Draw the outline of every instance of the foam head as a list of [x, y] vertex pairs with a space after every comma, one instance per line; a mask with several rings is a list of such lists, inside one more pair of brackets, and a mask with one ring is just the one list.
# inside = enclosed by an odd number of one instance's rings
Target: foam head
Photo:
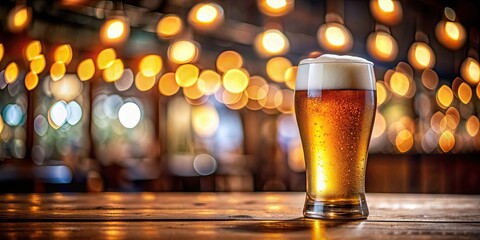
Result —
[[370, 90], [375, 90], [375, 78], [373, 70], [373, 63], [362, 58], [344, 55], [343, 56], [328, 54], [324, 54], [317, 58], [309, 58], [301, 61], [298, 68], [296, 84], [296, 90], [324, 90], [347, 89]]

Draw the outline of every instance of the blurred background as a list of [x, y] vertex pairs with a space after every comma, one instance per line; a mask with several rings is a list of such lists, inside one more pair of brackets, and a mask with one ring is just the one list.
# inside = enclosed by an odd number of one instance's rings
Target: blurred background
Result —
[[375, 63], [378, 105], [369, 154], [366, 184], [367, 192], [403, 192], [480, 194], [480, 167], [479, 2], [474, 0], [331, 1], [283, 0], [213, 0], [209, 1], [175, 0], [108, 1], [98, 0], [2, 0], [0, 8], [0, 192], [201, 191], [305, 191], [305, 170], [302, 150], [293, 110], [293, 98], [297, 65], [301, 59], [331, 53], [361, 56]]

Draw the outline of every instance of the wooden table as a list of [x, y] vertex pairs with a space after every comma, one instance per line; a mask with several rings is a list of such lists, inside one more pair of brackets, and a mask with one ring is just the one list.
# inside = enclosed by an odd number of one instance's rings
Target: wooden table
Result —
[[93, 239], [144, 239], [148, 238], [163, 239], [272, 239], [280, 238], [317, 239], [403, 239], [407, 238], [424, 239], [480, 239], [480, 196], [458, 195], [377, 194], [366, 194], [370, 212], [369, 220], [352, 222], [314, 220], [302, 218], [302, 210], [304, 199], [304, 193], [111, 193], [89, 194], [56, 194], [30, 194], [26, 195], [8, 194], [0, 194], [0, 239], [16, 239], [33, 238], [37, 239], [70, 238]]

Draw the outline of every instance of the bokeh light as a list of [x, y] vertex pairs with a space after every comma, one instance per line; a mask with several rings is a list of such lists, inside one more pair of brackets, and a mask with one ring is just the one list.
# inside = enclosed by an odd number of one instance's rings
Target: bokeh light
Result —
[[392, 75], [389, 81], [389, 84], [392, 91], [400, 96], [405, 96], [408, 92], [410, 88], [410, 84], [411, 80], [404, 74], [400, 72], [396, 71]]
[[58, 100], [63, 100], [67, 102], [71, 101], [78, 97], [81, 93], [83, 88], [83, 85], [76, 75], [72, 74], [68, 74], [60, 80], [51, 82], [49, 85], [51, 94]]
[[169, 60], [175, 63], [180, 64], [187, 63], [195, 61], [199, 54], [199, 50], [196, 44], [190, 41], [184, 40], [183, 40], [172, 43], [168, 49], [168, 56]]
[[442, 85], [438, 90], [436, 96], [436, 100], [438, 105], [443, 108], [446, 108], [450, 106], [452, 102], [454, 97], [453, 92], [448, 86], [444, 85]]
[[68, 65], [69, 64], [71, 60], [73, 55], [71, 46], [68, 44], [64, 44], [57, 47], [54, 52], [54, 58], [55, 62], [60, 62], [66, 64], [64, 65]]
[[371, 0], [370, 3], [370, 9], [371, 13], [376, 20], [382, 23], [389, 25], [393, 25], [397, 24], [401, 22], [403, 17], [403, 12], [402, 7], [400, 1], [392, 0]]
[[113, 17], [115, 18], [108, 19], [102, 26], [100, 30], [100, 39], [102, 43], [107, 44], [113, 44], [111, 45], [119, 44], [123, 43], [128, 37], [130, 33], [130, 29], [128, 24], [125, 18], [121, 17]]
[[464, 61], [461, 66], [460, 72], [463, 79], [468, 82], [471, 86], [478, 84], [480, 79], [480, 68], [479, 63], [477, 60], [470, 57], [467, 57]]
[[139, 65], [139, 69], [142, 74], [147, 77], [153, 77], [158, 74], [159, 74], [162, 69], [163, 65], [163, 63], [161, 57], [157, 55], [148, 55], [144, 57], [140, 61]]
[[240, 93], [244, 91], [248, 85], [249, 79], [247, 75], [242, 71], [238, 69], [231, 69], [224, 73], [223, 78], [222, 76], [224, 89], [232, 93]]
[[24, 113], [24, 112], [21, 107], [17, 104], [8, 104], [3, 108], [2, 112], [3, 122], [10, 126], [14, 127], [20, 124], [22, 120]]
[[376, 84], [376, 88], [377, 102], [377, 106], [381, 106], [386, 100], [388, 96], [387, 88], [386, 87], [384, 82], [382, 81], [377, 81]]
[[102, 74], [103, 78], [106, 82], [113, 82], [118, 80], [123, 75], [124, 67], [123, 63], [121, 59], [115, 59], [111, 65], [105, 69], [104, 70]]
[[285, 83], [287, 87], [295, 91], [296, 79], [298, 68], [297, 66], [291, 66], [293, 67], [289, 67], [285, 72], [285, 77], [284, 75], [285, 81]]
[[45, 69], [46, 65], [46, 60], [44, 55], [41, 54], [35, 57], [34, 57], [30, 63], [30, 70], [35, 73], [38, 74], [40, 74]]
[[404, 153], [410, 150], [412, 147], [414, 143], [413, 135], [412, 134], [409, 130], [405, 129], [403, 130], [402, 130], [397, 134], [395, 142], [395, 145], [399, 152]]
[[68, 105], [65, 101], [61, 100], [54, 103], [50, 108], [48, 112], [48, 121], [51, 127], [55, 129], [58, 129], [64, 125], [67, 121], [69, 114], [70, 114]]
[[36, 40], [32, 40], [27, 46], [25, 50], [25, 56], [28, 61], [31, 61], [36, 57], [41, 54], [42, 48], [40, 41]]
[[40, 136], [43, 136], [47, 133], [48, 129], [48, 121], [43, 115], [39, 115], [35, 117], [34, 122], [34, 128], [35, 132]]
[[257, 35], [254, 41], [254, 47], [256, 51], [260, 56], [265, 57], [277, 55], [282, 55], [288, 52], [290, 45], [288, 40], [284, 34], [280, 31], [275, 29], [270, 29]]
[[203, 97], [204, 95], [203, 91], [198, 87], [198, 80], [197, 83], [191, 86], [183, 88], [183, 92], [184, 96], [191, 100], [197, 100]]
[[423, 85], [423, 86], [430, 90], [434, 90], [437, 86], [439, 81], [437, 73], [434, 70], [426, 68], [422, 73], [421, 77], [421, 81]]
[[468, 83], [462, 82], [458, 88], [457, 94], [459, 99], [463, 104], [467, 104], [471, 100], [472, 96], [472, 90], [470, 86], [467, 84]]
[[69, 113], [69, 115], [67, 119], [67, 123], [73, 126], [79, 123], [82, 117], [83, 113], [82, 114], [82, 109], [79, 103], [75, 101], [72, 101], [68, 103]]
[[431, 47], [425, 43], [421, 42], [414, 42], [409, 49], [408, 54], [408, 60], [411, 65], [415, 68], [421, 70], [428, 68], [432, 68], [435, 64], [435, 55]]
[[4, 46], [1, 42], [0, 44], [0, 62], [3, 58], [4, 54]]
[[221, 77], [218, 73], [212, 70], [203, 70], [198, 78], [198, 82], [197, 83], [198, 87], [204, 94], [209, 95], [213, 94], [214, 93], [220, 88], [222, 84]]
[[10, 11], [8, 15], [8, 27], [10, 31], [15, 33], [20, 32], [27, 28], [30, 23], [32, 14], [30, 8], [22, 5], [20, 5], [10, 10]]
[[192, 107], [192, 123], [193, 129], [198, 136], [207, 138], [213, 136], [218, 129], [220, 120], [219, 115], [215, 107], [209, 104], [203, 104], [203, 105]]
[[463, 46], [465, 42], [466, 38], [466, 31], [464, 27], [456, 20], [456, 15], [453, 9], [447, 7], [444, 11], [445, 20], [441, 20], [436, 26], [435, 31], [436, 36], [439, 42], [444, 46], [452, 50], [456, 50]]
[[250, 78], [249, 83], [245, 91], [245, 93], [249, 98], [253, 100], [257, 100], [265, 98], [268, 94], [269, 86], [267, 82], [263, 77], [254, 75]]
[[398, 49], [398, 45], [394, 37], [388, 33], [379, 31], [371, 33], [367, 39], [367, 50], [370, 55], [376, 59], [383, 61], [393, 61], [397, 57]]
[[215, 3], [199, 3], [193, 7], [190, 11], [188, 15], [188, 21], [195, 29], [205, 31], [211, 31], [215, 30], [218, 26], [222, 24], [224, 20], [224, 12], [223, 8], [219, 5]]
[[348, 29], [344, 25], [339, 23], [331, 22], [332, 23], [327, 23], [320, 26], [317, 33], [317, 39], [319, 43], [324, 49], [335, 52], [345, 52], [351, 49], [353, 45], [353, 39], [352, 35]]
[[204, 153], [197, 155], [193, 160], [193, 167], [195, 171], [199, 174], [204, 176], [212, 174], [217, 170], [217, 162], [214, 157], [208, 154]]
[[451, 151], [455, 145], [455, 140], [456, 142], [455, 135], [450, 131], [445, 131], [440, 135], [439, 142], [440, 149], [445, 153]]
[[186, 64], [177, 68], [176, 72], [175, 73], [175, 79], [178, 85], [182, 87], [189, 87], [193, 85], [197, 82], [199, 75], [199, 68], [192, 64]]
[[282, 97], [282, 101], [280, 105], [277, 108], [281, 113], [290, 114], [294, 112], [294, 93], [292, 90], [288, 89], [284, 89], [280, 90]]
[[270, 16], [277, 17], [285, 15], [291, 11], [294, 7], [294, 0], [257, 0], [257, 4], [260, 11], [264, 14]]
[[139, 106], [136, 103], [132, 102], [125, 102], [120, 108], [118, 114], [118, 118], [121, 124], [126, 128], [130, 129], [136, 127], [140, 121], [142, 116], [142, 113]]
[[469, 136], [473, 137], [477, 135], [480, 129], [480, 122], [478, 117], [473, 115], [467, 119], [465, 126], [466, 130]]
[[384, 116], [379, 112], [377, 112], [375, 116], [374, 124], [372, 132], [372, 138], [377, 138], [383, 135], [385, 132], [387, 125], [387, 123]]
[[173, 14], [168, 14], [159, 20], [156, 31], [158, 37], [164, 39], [168, 39], [175, 36], [181, 32], [183, 28], [183, 22], [181, 18], [177, 15]]
[[162, 75], [162, 76], [159, 80], [158, 86], [159, 90], [160, 93], [165, 96], [171, 96], [178, 92], [178, 91], [180, 87], [177, 83], [175, 78], [175, 74], [170, 72]]
[[97, 65], [100, 70], [103, 70], [112, 65], [116, 58], [116, 53], [114, 49], [112, 48], [108, 48], [103, 50], [98, 54], [97, 59]]
[[117, 90], [120, 91], [125, 91], [129, 89], [133, 85], [134, 79], [133, 71], [129, 68], [125, 69], [122, 75], [119, 80], [115, 81], [114, 84]]
[[61, 79], [65, 76], [66, 71], [66, 67], [64, 63], [60, 62], [56, 62], [51, 66], [50, 71], [50, 76], [53, 81], [57, 81]]
[[28, 91], [29, 90], [33, 90], [38, 84], [38, 76], [34, 73], [30, 71], [30, 72], [27, 73], [25, 77], [25, 85]]
[[95, 65], [92, 59], [88, 58], [80, 62], [77, 67], [77, 74], [79, 78], [81, 81], [85, 81], [89, 80], [94, 76], [95, 72]]
[[144, 76], [142, 72], [138, 72], [135, 77], [135, 80], [134, 80], [136, 88], [141, 91], [146, 91], [150, 90], [154, 86], [156, 82], [156, 78], [154, 74], [154, 76]]
[[16, 81], [19, 73], [19, 70], [17, 64], [14, 62], [10, 62], [5, 69], [5, 80], [7, 84], [10, 84]]
[[266, 65], [266, 70], [267, 74], [273, 81], [280, 82], [285, 82], [285, 74], [287, 70], [291, 67], [292, 67], [292, 63], [287, 58], [281, 57], [274, 57], [269, 60]]
[[283, 101], [283, 97], [282, 93], [277, 85], [273, 84], [269, 84], [268, 91], [266, 97], [263, 98], [258, 100], [259, 104], [263, 107], [269, 109], [274, 109], [278, 107]]
[[237, 52], [235, 51], [230, 50], [222, 52], [217, 58], [216, 61], [216, 66], [218, 71], [221, 72], [225, 72], [231, 69], [240, 69], [243, 65], [243, 59], [241, 55]]

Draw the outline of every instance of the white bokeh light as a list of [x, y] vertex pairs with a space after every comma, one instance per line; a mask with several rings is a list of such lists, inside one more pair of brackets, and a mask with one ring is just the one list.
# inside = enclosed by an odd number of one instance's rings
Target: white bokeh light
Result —
[[68, 117], [67, 122], [72, 126], [76, 124], [81, 120], [82, 116], [82, 109], [80, 105], [75, 101], [72, 101], [68, 103], [68, 106], [70, 110], [70, 114]]
[[57, 102], [53, 104], [49, 111], [49, 121], [52, 127], [56, 129], [60, 128], [64, 124], [65, 124], [69, 116], [69, 108], [66, 102], [62, 100]]
[[136, 103], [132, 102], [127, 102], [121, 106], [119, 110], [118, 117], [121, 124], [126, 128], [133, 128], [138, 125], [140, 121], [142, 113], [139, 107]]

